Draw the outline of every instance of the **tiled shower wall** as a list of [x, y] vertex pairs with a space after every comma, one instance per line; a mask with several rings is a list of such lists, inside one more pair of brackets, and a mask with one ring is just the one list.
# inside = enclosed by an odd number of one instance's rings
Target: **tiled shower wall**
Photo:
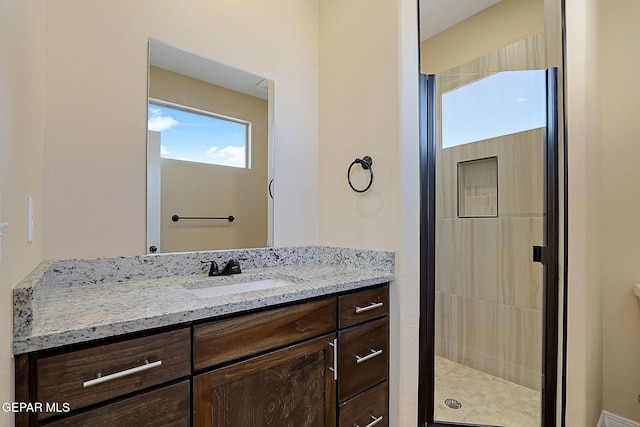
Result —
[[[542, 265], [532, 262], [532, 245], [542, 245], [543, 207], [543, 137], [542, 128], [439, 150], [437, 158], [438, 187], [437, 192], [436, 329], [436, 354], [448, 359], [539, 391], [541, 383], [542, 330]], [[493, 217], [458, 218], [458, 162], [497, 157], [498, 215]], [[493, 58], [527, 56], [536, 58], [535, 52], [542, 52], [542, 39], [537, 36], [511, 46], [495, 55], [488, 56], [461, 67], [466, 71], [485, 71], [501, 61]], [[454, 88], [479, 77], [452, 76], [438, 76], [438, 87], [440, 92]], [[514, 68], [516, 59], [502, 61], [510, 69], [544, 68], [533, 61]]]

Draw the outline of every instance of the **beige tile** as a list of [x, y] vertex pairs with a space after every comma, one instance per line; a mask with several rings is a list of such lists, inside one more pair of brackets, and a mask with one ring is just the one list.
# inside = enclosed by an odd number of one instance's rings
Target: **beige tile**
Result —
[[448, 293], [436, 292], [435, 301], [435, 354], [451, 360], [462, 360], [464, 341], [464, 308], [462, 298]]
[[483, 300], [443, 293], [436, 293], [436, 354], [466, 365], [483, 370], [489, 369], [493, 364], [490, 357], [495, 346], [494, 307], [495, 303]]
[[463, 333], [464, 339], [463, 343], [465, 351], [462, 359], [463, 364], [474, 363], [478, 368], [482, 368], [495, 345], [494, 341], [496, 338], [493, 327], [495, 314], [494, 311], [494, 303], [480, 299], [470, 298], [463, 298], [464, 322], [464, 326]]
[[497, 301], [498, 291], [498, 272], [499, 218], [466, 218], [462, 219], [437, 219], [436, 246], [436, 286], [437, 290], [458, 295], [482, 299], [489, 301]]
[[540, 33], [493, 52], [448, 70], [439, 75], [439, 91], [446, 92], [458, 87], [468, 84], [476, 79], [475, 75], [482, 74], [488, 74], [500, 71], [511, 70], [520, 70], [543, 69], [547, 68], [544, 57], [544, 35]]
[[[540, 217], [543, 213], [543, 140], [541, 128], [480, 141], [442, 150], [438, 153], [436, 174], [438, 178], [436, 185], [436, 194], [437, 218], [458, 218], [459, 178], [458, 173], [459, 163], [488, 158], [497, 158], [498, 172], [497, 198], [498, 204], [498, 217]], [[470, 187], [474, 183], [465, 183]]]
[[478, 299], [437, 292], [436, 297], [436, 354], [451, 360], [535, 390], [541, 390], [541, 375], [542, 315], [541, 311], [516, 307]]
[[[540, 425], [540, 393], [443, 358], [437, 357], [436, 362], [435, 397], [435, 420], [442, 421], [498, 426], [519, 427], [532, 427]], [[462, 403], [462, 407], [458, 410], [449, 408], [443, 403], [446, 398], [454, 398]]]
[[543, 140], [541, 128], [492, 139], [490, 144], [498, 157], [498, 211], [500, 217], [540, 217], [543, 213]]
[[525, 386], [539, 390], [541, 386], [542, 352], [542, 314], [540, 310], [534, 310], [500, 304], [496, 304], [495, 309], [495, 324], [492, 356], [498, 361], [494, 369], [488, 372], [494, 375]]
[[544, 37], [541, 33], [528, 38], [508, 46], [499, 51], [497, 62], [499, 70], [522, 70], [543, 69], [547, 68], [545, 61]]
[[497, 192], [498, 188], [497, 183], [497, 157], [494, 157], [467, 162], [457, 163], [457, 182], [458, 186], [457, 193], [457, 205], [459, 217], [497, 217], [497, 202], [498, 196]]
[[532, 259], [532, 246], [543, 244], [542, 232], [543, 222], [542, 218], [501, 218], [499, 228], [499, 245], [498, 288], [498, 302], [533, 309], [541, 309], [542, 303], [543, 266], [539, 263], [534, 263]]
[[461, 229], [457, 225], [458, 220], [451, 218], [438, 218], [436, 221], [436, 291], [445, 293], [454, 294], [462, 287], [457, 281], [468, 261], [467, 259], [469, 254], [465, 251], [460, 250], [456, 250], [456, 244], [461, 238]]

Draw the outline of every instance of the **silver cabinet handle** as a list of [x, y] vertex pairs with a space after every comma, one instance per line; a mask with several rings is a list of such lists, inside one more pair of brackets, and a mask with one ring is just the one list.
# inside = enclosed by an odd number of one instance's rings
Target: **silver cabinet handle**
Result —
[[356, 359], [356, 363], [359, 364], [378, 356], [382, 354], [384, 350], [378, 350], [370, 349], [371, 353], [367, 355], [362, 357], [357, 355], [353, 355]]
[[159, 360], [151, 363], [147, 360], [145, 360], [143, 365], [132, 368], [107, 375], [103, 377], [99, 372], [97, 378], [83, 382], [83, 386], [84, 388], [88, 387], [109, 381], [126, 376], [131, 375], [135, 373], [147, 370], [161, 365], [163, 361]]
[[333, 367], [328, 368], [333, 372], [334, 380], [337, 381], [338, 377], [338, 351], [337, 338], [336, 338], [331, 342], [328, 344], [333, 347]]
[[[374, 416], [370, 414], [369, 414], [373, 421], [365, 426], [366, 427], [371, 427], [377, 424], [383, 420], [383, 416], [381, 416], [377, 418]], [[354, 427], [360, 427], [359, 425], [354, 423]]]
[[380, 303], [372, 303], [369, 305], [365, 307], [355, 307], [355, 313], [357, 314], [371, 310], [381, 307], [384, 305], [382, 302], [378, 302]]

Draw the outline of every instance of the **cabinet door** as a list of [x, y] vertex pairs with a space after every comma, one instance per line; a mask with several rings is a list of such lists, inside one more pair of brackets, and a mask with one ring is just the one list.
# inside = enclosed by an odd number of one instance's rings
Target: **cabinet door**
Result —
[[333, 350], [331, 346], [335, 335], [331, 334], [301, 343], [194, 377], [193, 415], [194, 425], [200, 426], [233, 427], [241, 426], [246, 427], [322, 427], [335, 425], [335, 383], [331, 369], [333, 365]]
[[188, 427], [190, 423], [190, 386], [188, 381], [184, 381], [177, 384], [145, 393], [59, 420], [47, 425], [51, 427], [115, 426], [158, 427]]

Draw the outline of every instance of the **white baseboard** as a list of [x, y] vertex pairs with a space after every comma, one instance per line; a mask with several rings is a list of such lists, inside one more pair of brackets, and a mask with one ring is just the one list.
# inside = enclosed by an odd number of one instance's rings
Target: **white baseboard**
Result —
[[640, 427], [640, 423], [630, 420], [608, 412], [607, 411], [603, 411], [599, 420], [597, 427]]

